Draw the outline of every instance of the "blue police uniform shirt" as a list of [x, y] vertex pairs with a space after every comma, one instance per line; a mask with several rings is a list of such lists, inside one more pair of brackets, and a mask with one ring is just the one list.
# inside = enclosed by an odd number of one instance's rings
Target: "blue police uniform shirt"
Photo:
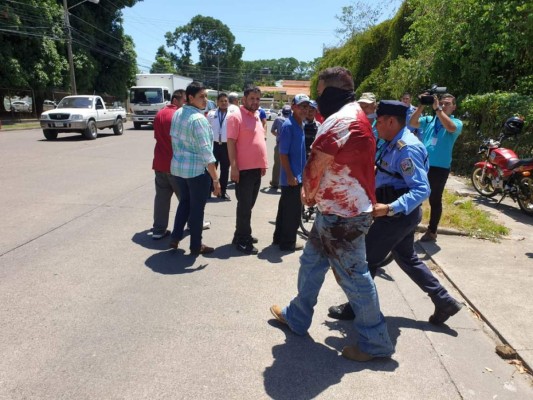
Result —
[[259, 113], [260, 120], [266, 119], [266, 112], [261, 108], [258, 109]]
[[[278, 148], [280, 154], [288, 155], [290, 167], [293, 174], [297, 179], [299, 183], [302, 183], [303, 172], [306, 161], [305, 136], [302, 125], [301, 125], [291, 116], [283, 123], [279, 136], [278, 134], [279, 141]], [[288, 186], [287, 176], [284, 168], [280, 167], [280, 186]]]
[[423, 201], [429, 197], [430, 191], [429, 182], [427, 176], [428, 168], [428, 154], [425, 147], [406, 126], [390, 142], [385, 144], [380, 156], [376, 163], [392, 174], [397, 173], [402, 176], [392, 176], [376, 168], [376, 188], [387, 186], [391, 186], [395, 189], [409, 189], [409, 191], [390, 204], [395, 213], [400, 213], [409, 214], [420, 205]]
[[420, 124], [421, 139], [427, 149], [429, 156], [429, 165], [432, 167], [438, 167], [447, 169], [451, 168], [453, 146], [462, 131], [463, 123], [452, 115], [450, 118], [456, 126], [456, 131], [452, 133], [446, 130], [443, 126], [438, 117], [427, 116], [419, 118]]

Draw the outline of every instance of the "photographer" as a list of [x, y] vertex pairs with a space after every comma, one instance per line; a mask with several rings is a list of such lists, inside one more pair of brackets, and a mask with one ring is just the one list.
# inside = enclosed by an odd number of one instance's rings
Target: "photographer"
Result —
[[[453, 147], [457, 138], [461, 134], [463, 123], [452, 115], [456, 107], [455, 97], [448, 93], [442, 94], [440, 99], [433, 93], [425, 92], [419, 96], [420, 104], [416, 111], [412, 114], [410, 121], [411, 126], [419, 129], [419, 138], [425, 146], [428, 152], [430, 169], [428, 175], [431, 191], [429, 199], [430, 207], [430, 219], [428, 229], [419, 241], [436, 241], [438, 225], [442, 214], [442, 196], [451, 167]], [[431, 105], [436, 115], [421, 117], [423, 110], [433, 94], [433, 101]]]

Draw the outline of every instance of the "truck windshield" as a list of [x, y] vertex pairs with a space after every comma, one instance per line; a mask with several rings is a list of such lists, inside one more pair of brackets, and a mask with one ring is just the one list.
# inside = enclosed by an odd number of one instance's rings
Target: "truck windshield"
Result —
[[87, 109], [88, 108], [92, 108], [92, 97], [66, 97], [61, 100], [57, 107], [58, 109], [65, 108], [83, 108]]
[[135, 88], [130, 90], [130, 103], [135, 104], [151, 104], [162, 103], [164, 102], [163, 97], [163, 92], [161, 88]]

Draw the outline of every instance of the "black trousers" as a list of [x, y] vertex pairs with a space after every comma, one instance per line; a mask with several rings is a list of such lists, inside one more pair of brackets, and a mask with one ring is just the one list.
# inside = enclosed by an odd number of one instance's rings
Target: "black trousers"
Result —
[[221, 195], [225, 195], [226, 193], [228, 183], [230, 163], [227, 147], [227, 143], [214, 142], [213, 153], [217, 161], [217, 168], [220, 164], [220, 177], [219, 177], [221, 188]]
[[234, 236], [234, 240], [240, 244], [248, 244], [252, 243], [252, 233], [251, 222], [252, 210], [255, 204], [259, 192], [261, 181], [261, 169], [251, 169], [249, 170], [242, 170], [239, 174], [239, 182], [235, 184], [235, 191], [237, 200], [236, 217], [236, 228]]
[[365, 239], [367, 259], [371, 276], [375, 277], [377, 270], [376, 265], [384, 259], [391, 251], [396, 262], [415, 284], [428, 294], [434, 304], [438, 307], [445, 307], [452, 303], [453, 299], [432, 273], [424, 262], [419, 259], [414, 247], [414, 236], [416, 227], [420, 221], [422, 215], [420, 205], [408, 215], [400, 214], [393, 217], [376, 217]]
[[301, 184], [294, 186], [281, 186], [281, 195], [278, 206], [275, 229], [273, 237], [273, 244], [279, 244], [281, 248], [290, 247], [296, 243], [296, 238], [301, 216], [301, 208], [302, 206], [300, 193], [301, 191]]
[[450, 171], [449, 169], [438, 167], [429, 167], [428, 177], [431, 193], [429, 197], [430, 211], [430, 217], [428, 229], [433, 233], [437, 232], [438, 225], [440, 221], [442, 213], [442, 196]]

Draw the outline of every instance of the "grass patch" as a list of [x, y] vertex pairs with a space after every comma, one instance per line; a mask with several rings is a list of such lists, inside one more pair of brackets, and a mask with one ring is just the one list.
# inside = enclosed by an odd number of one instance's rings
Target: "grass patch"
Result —
[[40, 123], [38, 122], [19, 122], [13, 123], [3, 122], [1, 130], [3, 131], [18, 130], [29, 129], [33, 129], [40, 128]]
[[[468, 233], [469, 236], [496, 241], [509, 234], [509, 229], [503, 225], [497, 223], [492, 220], [490, 214], [481, 210], [469, 199], [455, 195], [445, 190], [443, 196], [443, 212], [439, 225], [443, 227], [453, 228]], [[422, 224], [426, 226], [429, 222], [429, 202], [425, 201], [422, 206], [423, 208], [423, 217]], [[457, 201], [461, 201], [461, 204], [453, 205]]]

